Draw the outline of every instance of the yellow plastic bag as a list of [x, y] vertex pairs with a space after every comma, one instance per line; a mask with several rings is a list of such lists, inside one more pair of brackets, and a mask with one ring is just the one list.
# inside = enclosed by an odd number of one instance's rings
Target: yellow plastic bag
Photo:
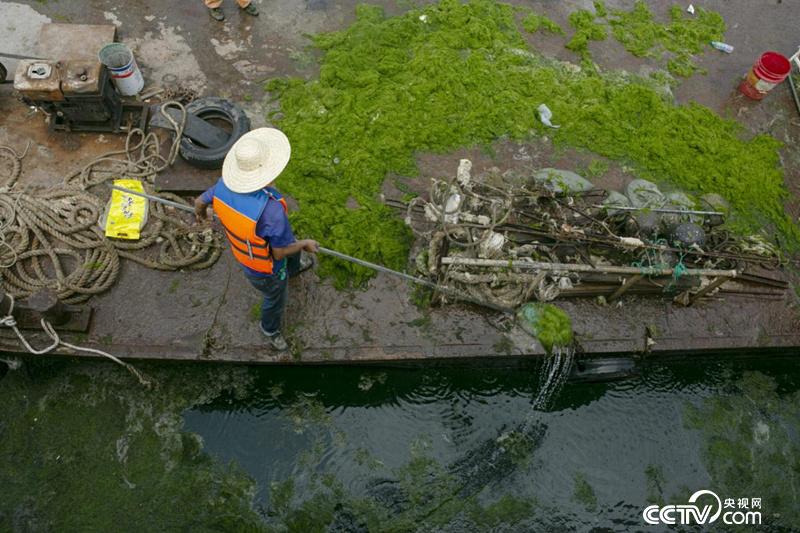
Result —
[[[114, 238], [136, 240], [140, 238], [140, 231], [146, 221], [147, 211], [147, 199], [136, 195], [130, 194], [114, 189], [111, 196], [105, 227], [105, 236]], [[145, 192], [142, 184], [139, 180], [129, 179], [114, 180], [114, 185], [138, 192]]]

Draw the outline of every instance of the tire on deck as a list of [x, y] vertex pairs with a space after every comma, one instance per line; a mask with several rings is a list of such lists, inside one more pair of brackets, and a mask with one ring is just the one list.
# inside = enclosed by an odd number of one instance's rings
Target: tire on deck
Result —
[[250, 130], [250, 120], [242, 108], [225, 99], [217, 97], [206, 97], [193, 101], [185, 107], [187, 112], [229, 131], [230, 135], [226, 143], [218, 147], [208, 148], [195, 143], [185, 136], [180, 139], [180, 155], [193, 166], [206, 169], [217, 169], [221, 168], [226, 155], [235, 142], [243, 135]]

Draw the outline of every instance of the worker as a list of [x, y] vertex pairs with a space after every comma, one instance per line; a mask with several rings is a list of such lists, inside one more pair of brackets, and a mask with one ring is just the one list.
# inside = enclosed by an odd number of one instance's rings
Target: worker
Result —
[[233, 146], [224, 159], [221, 179], [195, 200], [195, 212], [199, 222], [206, 220], [208, 205], [212, 206], [224, 229], [234, 257], [240, 264], [248, 281], [263, 294], [260, 327], [272, 347], [278, 350], [287, 350], [288, 344], [281, 333], [282, 319], [287, 300], [288, 279], [313, 266], [312, 257], [302, 252], [317, 253], [320, 244], [313, 240], [296, 240], [287, 217], [287, 204], [281, 194], [270, 186], [288, 164], [291, 150], [289, 141], [285, 134], [274, 128], [260, 128], [244, 134]]
[[[208, 7], [210, 16], [218, 21], [225, 21], [225, 15], [221, 8], [222, 0], [204, 0], [206, 7]], [[258, 9], [252, 0], [237, 0], [240, 9], [249, 15], [258, 17], [259, 13]]]

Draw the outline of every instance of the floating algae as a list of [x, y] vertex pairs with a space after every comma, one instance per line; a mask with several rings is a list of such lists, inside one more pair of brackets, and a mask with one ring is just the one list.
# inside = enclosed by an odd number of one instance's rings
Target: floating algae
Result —
[[698, 406], [688, 405], [683, 418], [687, 426], [699, 431], [703, 439], [703, 459], [716, 491], [720, 494], [758, 496], [762, 501], [761, 507], [769, 518], [769, 525], [777, 530], [794, 530], [800, 521], [800, 436], [797, 431], [800, 426], [800, 392], [781, 393], [774, 379], [758, 372], [747, 372], [735, 385], [735, 390], [716, 394], [706, 399]]
[[267, 528], [271, 531], [375, 531], [398, 532], [433, 531], [493, 531], [499, 526], [509, 527], [519, 522], [540, 519], [535, 499], [505, 495], [492, 502], [484, 503], [486, 489], [507, 480], [524, 465], [541, 442], [544, 432], [544, 427], [536, 426], [524, 433], [510, 432], [485, 442], [451, 464], [444, 465], [411, 445], [411, 459], [405, 464], [388, 472], [386, 477], [375, 477], [368, 482], [365, 495], [347, 491], [341, 482], [334, 478], [311, 471], [300, 475], [311, 482], [304, 488], [302, 499], [297, 497], [292, 478], [272, 484], [270, 495], [270, 510], [267, 514]]
[[142, 365], [145, 372], [159, 383], [158, 391], [147, 390], [113, 364], [83, 362], [79, 364], [28, 360], [26, 371], [16, 371], [3, 378], [0, 390], [0, 462], [0, 484], [4, 489], [0, 505], [0, 531], [139, 531], [143, 530], [178, 531], [190, 524], [193, 531], [260, 531], [261, 519], [252, 507], [256, 484], [235, 466], [220, 465], [202, 450], [202, 440], [183, 430], [182, 412], [188, 407], [206, 403], [229, 389], [239, 396], [248, 388], [249, 376], [245, 369], [182, 367], [179, 372], [166, 366]]
[[[298, 200], [302, 209], [292, 215], [298, 233], [315, 237], [331, 248], [396, 268], [405, 267], [410, 236], [402, 221], [376, 200], [387, 174], [416, 175], [415, 151], [447, 152], [462, 146], [487, 145], [503, 136], [522, 141], [543, 130], [534, 110], [545, 101], [562, 123], [561, 130], [547, 132], [559, 144], [585, 148], [608, 158], [623, 161], [651, 180], [671, 183], [691, 193], [718, 192], [738, 211], [737, 229], [755, 230], [767, 223], [795, 242], [800, 234], [782, 208], [786, 193], [778, 155], [779, 142], [764, 134], [744, 141], [740, 125], [698, 105], [676, 106], [660, 96], [654, 82], [620, 74], [601, 75], [544, 59], [528, 50], [518, 28], [513, 6], [488, 0], [446, 0], [387, 19], [379, 7], [364, 5], [357, 7], [357, 20], [346, 30], [314, 36], [314, 45], [322, 51], [319, 80], [275, 79], [267, 84], [282, 109], [270, 118], [287, 133], [293, 144], [293, 157], [279, 185]], [[334, 274], [338, 285], [363, 282], [371, 273], [359, 267], [327, 260], [321, 266], [322, 274]], [[358, 208], [348, 208], [348, 199], [356, 199]]]

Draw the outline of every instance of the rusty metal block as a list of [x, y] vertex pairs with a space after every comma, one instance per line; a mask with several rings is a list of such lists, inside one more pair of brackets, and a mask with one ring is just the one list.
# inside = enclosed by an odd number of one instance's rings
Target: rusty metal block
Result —
[[55, 326], [63, 324], [69, 321], [70, 317], [70, 312], [62, 302], [60, 302], [55, 292], [47, 289], [36, 292], [27, 299], [25, 308], [39, 315]]

